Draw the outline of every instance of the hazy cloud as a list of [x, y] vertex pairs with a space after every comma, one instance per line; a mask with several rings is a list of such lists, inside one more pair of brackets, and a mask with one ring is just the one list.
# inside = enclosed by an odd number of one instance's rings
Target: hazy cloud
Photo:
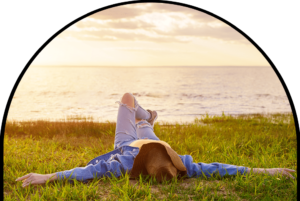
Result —
[[142, 32], [132, 31], [123, 31], [112, 29], [101, 29], [96, 31], [88, 30], [80, 31], [80, 34], [76, 33], [75, 31], [71, 31], [65, 32], [61, 34], [61, 37], [69, 37], [76, 38], [82, 40], [89, 40], [108, 41], [139, 41], [162, 42], [185, 42], [185, 41], [181, 39], [177, 39], [171, 36], [154, 34], [148, 33], [150, 34], [146, 34]]
[[111, 20], [127, 18], [133, 18], [139, 15], [143, 14], [144, 11], [140, 9], [130, 7], [122, 6], [117, 6], [119, 7], [115, 7], [98, 12], [88, 17], [96, 19], [105, 20], [109, 19]]
[[[241, 41], [245, 40], [244, 36], [243, 36], [232, 28], [226, 25], [221, 26], [217, 27], [212, 27], [206, 24], [199, 27], [195, 26], [191, 26], [183, 28], [178, 27], [172, 31], [167, 33], [162, 32], [161, 34], [172, 36], [183, 36], [202, 37], [215, 38], [217, 39], [235, 41]], [[159, 30], [157, 34], [160, 34]]]
[[137, 4], [132, 4], [120, 6], [104, 10], [89, 16], [91, 18], [103, 20], [108, 20], [127, 19], [134, 18], [141, 15], [154, 12], [167, 13], [179, 13], [187, 15], [196, 20], [202, 21], [205, 22], [210, 22], [218, 19], [215, 18], [203, 12], [187, 7], [172, 4], [162, 3], [135, 3]]
[[217, 20], [219, 20], [205, 13], [192, 8], [176, 5], [172, 4], [160, 3], [154, 3], [149, 7], [153, 10], [156, 10], [162, 12], [173, 12], [182, 13], [191, 16], [193, 19], [204, 22], [209, 22]]
[[120, 6], [108, 9], [97, 13], [77, 23], [62, 33], [59, 37], [73, 37], [82, 40], [96, 40], [119, 41], [123, 40], [130, 41], [169, 42], [188, 42], [196, 38], [214, 38], [226, 41], [236, 41], [243, 42], [247, 40], [239, 33], [228, 25], [209, 15], [200, 11], [185, 7], [171, 4], [161, 3], [138, 3], [124, 6]]

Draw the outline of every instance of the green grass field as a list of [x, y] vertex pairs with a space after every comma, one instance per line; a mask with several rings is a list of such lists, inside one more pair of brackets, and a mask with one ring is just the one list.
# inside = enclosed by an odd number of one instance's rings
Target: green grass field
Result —
[[[21, 187], [22, 182], [15, 182], [15, 179], [31, 172], [43, 174], [47, 174], [84, 166], [93, 158], [113, 150], [115, 123], [110, 122], [104, 123], [97, 123], [81, 117], [77, 120], [73, 120], [62, 122], [38, 121], [24, 122], [7, 122], [4, 137], [4, 200], [297, 200], [297, 173], [292, 173], [296, 180], [286, 179], [280, 175], [272, 177], [267, 175], [243, 175], [208, 178], [196, 178], [176, 180], [161, 184], [145, 178], [137, 180], [130, 180], [127, 174], [119, 178], [109, 178], [95, 179], [86, 184], [78, 182], [71, 184], [66, 181], [57, 181], [37, 186]], [[192, 156], [195, 162], [203, 162], [208, 163], [217, 162], [249, 167], [264, 168], [273, 168], [280, 167], [284, 168], [297, 169], [297, 151], [296, 130], [292, 114], [277, 114], [263, 115], [258, 114], [254, 115], [241, 115], [237, 117], [225, 115], [217, 117], [203, 116], [195, 119], [194, 123], [183, 123], [177, 124], [157, 123], [154, 127], [155, 132], [160, 139], [168, 142], [177, 153], [183, 155], [188, 154]]]

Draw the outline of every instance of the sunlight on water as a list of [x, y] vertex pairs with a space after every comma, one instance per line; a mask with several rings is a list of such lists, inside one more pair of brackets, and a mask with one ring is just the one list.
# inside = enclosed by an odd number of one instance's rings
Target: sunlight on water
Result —
[[289, 101], [279, 80], [271, 67], [260, 68], [214, 67], [181, 67], [171, 68], [163, 67], [123, 68], [71, 67], [30, 67], [27, 71], [19, 85], [12, 101], [8, 116], [8, 120], [61, 119], [75, 115], [92, 117], [97, 121], [116, 121], [118, 104], [116, 103], [126, 91], [134, 94], [140, 104], [146, 109], [157, 110], [160, 121], [176, 122], [190, 122], [200, 115], [207, 113], [212, 115], [228, 114], [291, 112]]

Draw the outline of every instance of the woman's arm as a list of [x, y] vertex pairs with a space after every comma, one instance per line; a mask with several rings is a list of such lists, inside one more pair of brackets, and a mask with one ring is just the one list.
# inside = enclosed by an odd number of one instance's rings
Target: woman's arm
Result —
[[280, 175], [280, 174], [288, 177], [289, 178], [294, 178], [290, 173], [295, 171], [295, 170], [284, 168], [266, 168], [268, 169], [260, 168], [248, 168], [246, 167], [227, 164], [217, 163], [218, 162], [208, 164], [204, 163], [194, 163], [192, 157], [189, 155], [179, 155], [183, 163], [187, 169], [188, 178], [189, 177], [199, 177], [204, 175], [207, 177], [209, 177], [217, 173], [222, 177], [226, 175], [236, 175], [237, 173], [244, 174], [248, 174], [251, 172], [255, 174], [264, 174], [262, 173], [268, 174], [272, 176]]
[[226, 175], [235, 175], [238, 173], [243, 174], [247, 171], [247, 167], [231, 165], [229, 164], [216, 163], [218, 162], [208, 164], [206, 163], [195, 163], [193, 162], [193, 158], [189, 155], [178, 155], [181, 159], [187, 170], [187, 176], [190, 177], [199, 177], [203, 176], [210, 177], [214, 175], [214, 174], [218, 174], [222, 177]]
[[90, 164], [84, 167], [77, 167], [72, 169], [45, 175], [32, 173], [19, 178], [15, 181], [27, 180], [24, 181], [22, 186], [25, 187], [31, 184], [45, 184], [48, 180], [50, 181], [68, 179], [66, 180], [71, 180], [75, 179], [79, 181], [86, 181], [90, 179], [105, 177], [111, 177], [113, 174], [116, 178], [120, 176], [127, 171], [131, 170], [133, 163], [135, 157], [138, 152], [138, 148], [133, 155], [133, 150], [123, 152], [123, 155], [119, 154], [112, 154], [108, 160], [101, 160], [95, 164]]
[[107, 161], [102, 160], [97, 163], [98, 164], [93, 165], [89, 165], [85, 167], [77, 167], [73, 169], [60, 172], [58, 172], [51, 174], [41, 174], [31, 173], [24, 176], [16, 179], [16, 181], [20, 181], [24, 179], [22, 187], [26, 187], [31, 184], [43, 184], [49, 181], [68, 179], [68, 180], [75, 179], [79, 181], [85, 181], [89, 179], [98, 178], [100, 178], [104, 176], [111, 177], [111, 174], [114, 174], [114, 176], [119, 177], [124, 169], [123, 165], [119, 162], [115, 160]]
[[60, 180], [66, 179], [70, 180], [75, 179], [79, 181], [84, 181], [95, 178], [107, 177], [111, 177], [112, 173], [115, 177], [120, 177], [124, 169], [123, 165], [118, 161], [116, 160], [112, 160], [108, 161], [100, 160], [97, 164], [93, 165], [89, 165], [84, 167], [77, 167], [73, 169], [60, 172], [56, 172], [59, 181]]
[[261, 168], [248, 168], [247, 171], [248, 175], [252, 170], [253, 173], [258, 174], [268, 174], [272, 176], [281, 175], [288, 176], [286, 177], [294, 179], [294, 177], [289, 173], [294, 172], [296, 171], [291, 169], [285, 168], [265, 168], [267, 169]]
[[22, 188], [26, 187], [31, 184], [43, 184], [47, 182], [48, 181], [53, 181], [57, 179], [57, 177], [56, 173], [50, 174], [41, 174], [31, 173], [16, 179], [16, 181], [21, 181], [23, 180]]

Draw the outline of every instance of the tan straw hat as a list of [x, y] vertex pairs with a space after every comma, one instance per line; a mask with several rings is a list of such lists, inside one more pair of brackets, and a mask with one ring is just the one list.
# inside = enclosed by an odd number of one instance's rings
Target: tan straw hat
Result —
[[152, 176], [156, 178], [156, 181], [160, 182], [165, 179], [166, 180], [170, 180], [174, 177], [181, 177], [187, 174], [187, 170], [177, 153], [171, 148], [160, 143], [153, 142], [146, 144], [142, 145], [139, 152], [134, 161], [133, 167], [130, 173], [130, 178], [137, 178], [140, 174]]

